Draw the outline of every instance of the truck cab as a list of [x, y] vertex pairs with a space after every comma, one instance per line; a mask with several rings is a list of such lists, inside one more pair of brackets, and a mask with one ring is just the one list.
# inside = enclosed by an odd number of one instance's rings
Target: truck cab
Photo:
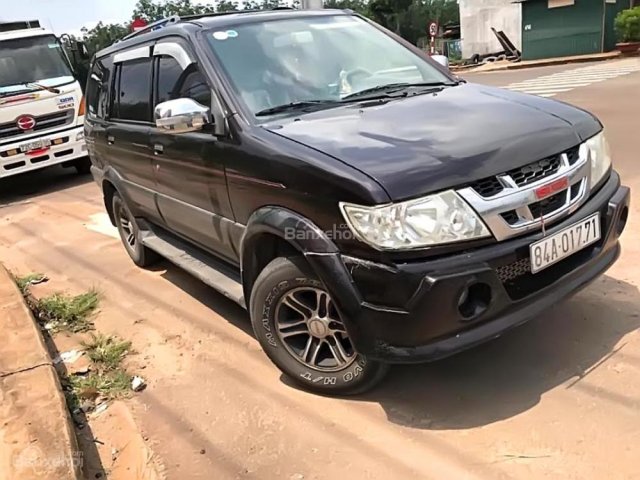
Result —
[[84, 112], [84, 101], [81, 87], [75, 76], [70, 62], [58, 38], [51, 31], [41, 28], [38, 21], [29, 21], [0, 24], [0, 178], [7, 177], [57, 164], [75, 167], [81, 174], [89, 171], [89, 163], [83, 134]]

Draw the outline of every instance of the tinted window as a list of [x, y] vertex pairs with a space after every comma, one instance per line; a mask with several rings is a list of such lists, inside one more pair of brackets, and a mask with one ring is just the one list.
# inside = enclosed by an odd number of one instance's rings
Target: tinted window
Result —
[[87, 82], [86, 97], [88, 115], [104, 118], [108, 112], [109, 102], [109, 90], [111, 73], [113, 66], [111, 58], [102, 58], [95, 61], [93, 65]]
[[159, 66], [157, 84], [157, 104], [171, 99], [178, 98], [177, 93], [178, 83], [183, 72], [182, 68], [174, 58], [167, 56], [161, 56], [158, 64]]
[[151, 72], [152, 66], [151, 59], [147, 58], [121, 63], [120, 72], [119, 87], [117, 97], [118, 107], [116, 112], [117, 118], [129, 120], [144, 121], [150, 121], [150, 108], [149, 104], [151, 91]]
[[193, 68], [191, 71], [187, 71], [180, 88], [180, 96], [194, 99], [201, 104], [208, 107], [211, 105], [211, 91], [204, 77], [197, 69]]
[[211, 104], [211, 94], [210, 89], [204, 77], [199, 71], [195, 65], [191, 65], [184, 71], [174, 58], [167, 56], [161, 56], [158, 63], [158, 69], [156, 104], [172, 99], [181, 98], [191, 98], [205, 106], [209, 107]]

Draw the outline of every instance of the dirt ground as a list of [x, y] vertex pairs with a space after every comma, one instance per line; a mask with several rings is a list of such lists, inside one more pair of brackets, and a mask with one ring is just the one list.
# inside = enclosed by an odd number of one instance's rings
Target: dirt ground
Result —
[[394, 367], [384, 385], [367, 395], [345, 400], [312, 395], [294, 388], [265, 357], [253, 337], [246, 311], [166, 262], [148, 272], [135, 267], [107, 226], [99, 192], [90, 179], [59, 169], [33, 174], [0, 184], [0, 259], [16, 272], [41, 272], [73, 294], [94, 286], [104, 294], [96, 324], [98, 330], [129, 338], [136, 352], [130, 359], [133, 369], [144, 373], [149, 388], [127, 401], [146, 440], [159, 459], [169, 479], [319, 479], [348, 477], [356, 479], [640, 479], [640, 296], [639, 292], [640, 224], [637, 195], [640, 190], [640, 154], [637, 147], [640, 73], [575, 90], [559, 97], [595, 112], [605, 123], [618, 171], [633, 190], [632, 210], [620, 261], [587, 289], [533, 321], [492, 342], [440, 362], [426, 365]]

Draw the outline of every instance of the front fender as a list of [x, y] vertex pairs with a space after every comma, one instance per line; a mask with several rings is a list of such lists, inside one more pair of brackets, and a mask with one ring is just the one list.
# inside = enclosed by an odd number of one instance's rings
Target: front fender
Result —
[[245, 297], [250, 300], [251, 278], [258, 273], [254, 272], [255, 252], [259, 252], [261, 239], [266, 234], [276, 236], [286, 242], [304, 257], [330, 293], [343, 317], [346, 326], [352, 338], [358, 338], [357, 325], [350, 320], [357, 317], [360, 312], [362, 300], [359, 293], [353, 284], [353, 280], [342, 260], [338, 249], [332, 240], [316, 225], [312, 221], [293, 211], [281, 207], [267, 206], [259, 209], [252, 214], [248, 221], [241, 243], [241, 266]]

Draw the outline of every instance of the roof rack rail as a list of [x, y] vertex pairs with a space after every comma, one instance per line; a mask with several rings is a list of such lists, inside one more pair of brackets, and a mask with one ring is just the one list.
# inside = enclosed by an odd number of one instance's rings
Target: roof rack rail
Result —
[[160, 27], [160, 28], [171, 24], [178, 23], [181, 19], [179, 15], [175, 15], [170, 17], [159, 20], [148, 25], [141, 29], [131, 33], [116, 42], [117, 43], [126, 40]]
[[[185, 15], [181, 17], [177, 15], [162, 19], [152, 23], [139, 30], [138, 30], [127, 35], [114, 43], [118, 43], [155, 29], [160, 28], [183, 21], [188, 21], [206, 17], [211, 17], [242, 13], [253, 13], [262, 12], [266, 10], [256, 9], [258, 10], [243, 10], [219, 12], [212, 12], [197, 14]], [[296, 8], [287, 6], [279, 6], [269, 10], [296, 10]]]

